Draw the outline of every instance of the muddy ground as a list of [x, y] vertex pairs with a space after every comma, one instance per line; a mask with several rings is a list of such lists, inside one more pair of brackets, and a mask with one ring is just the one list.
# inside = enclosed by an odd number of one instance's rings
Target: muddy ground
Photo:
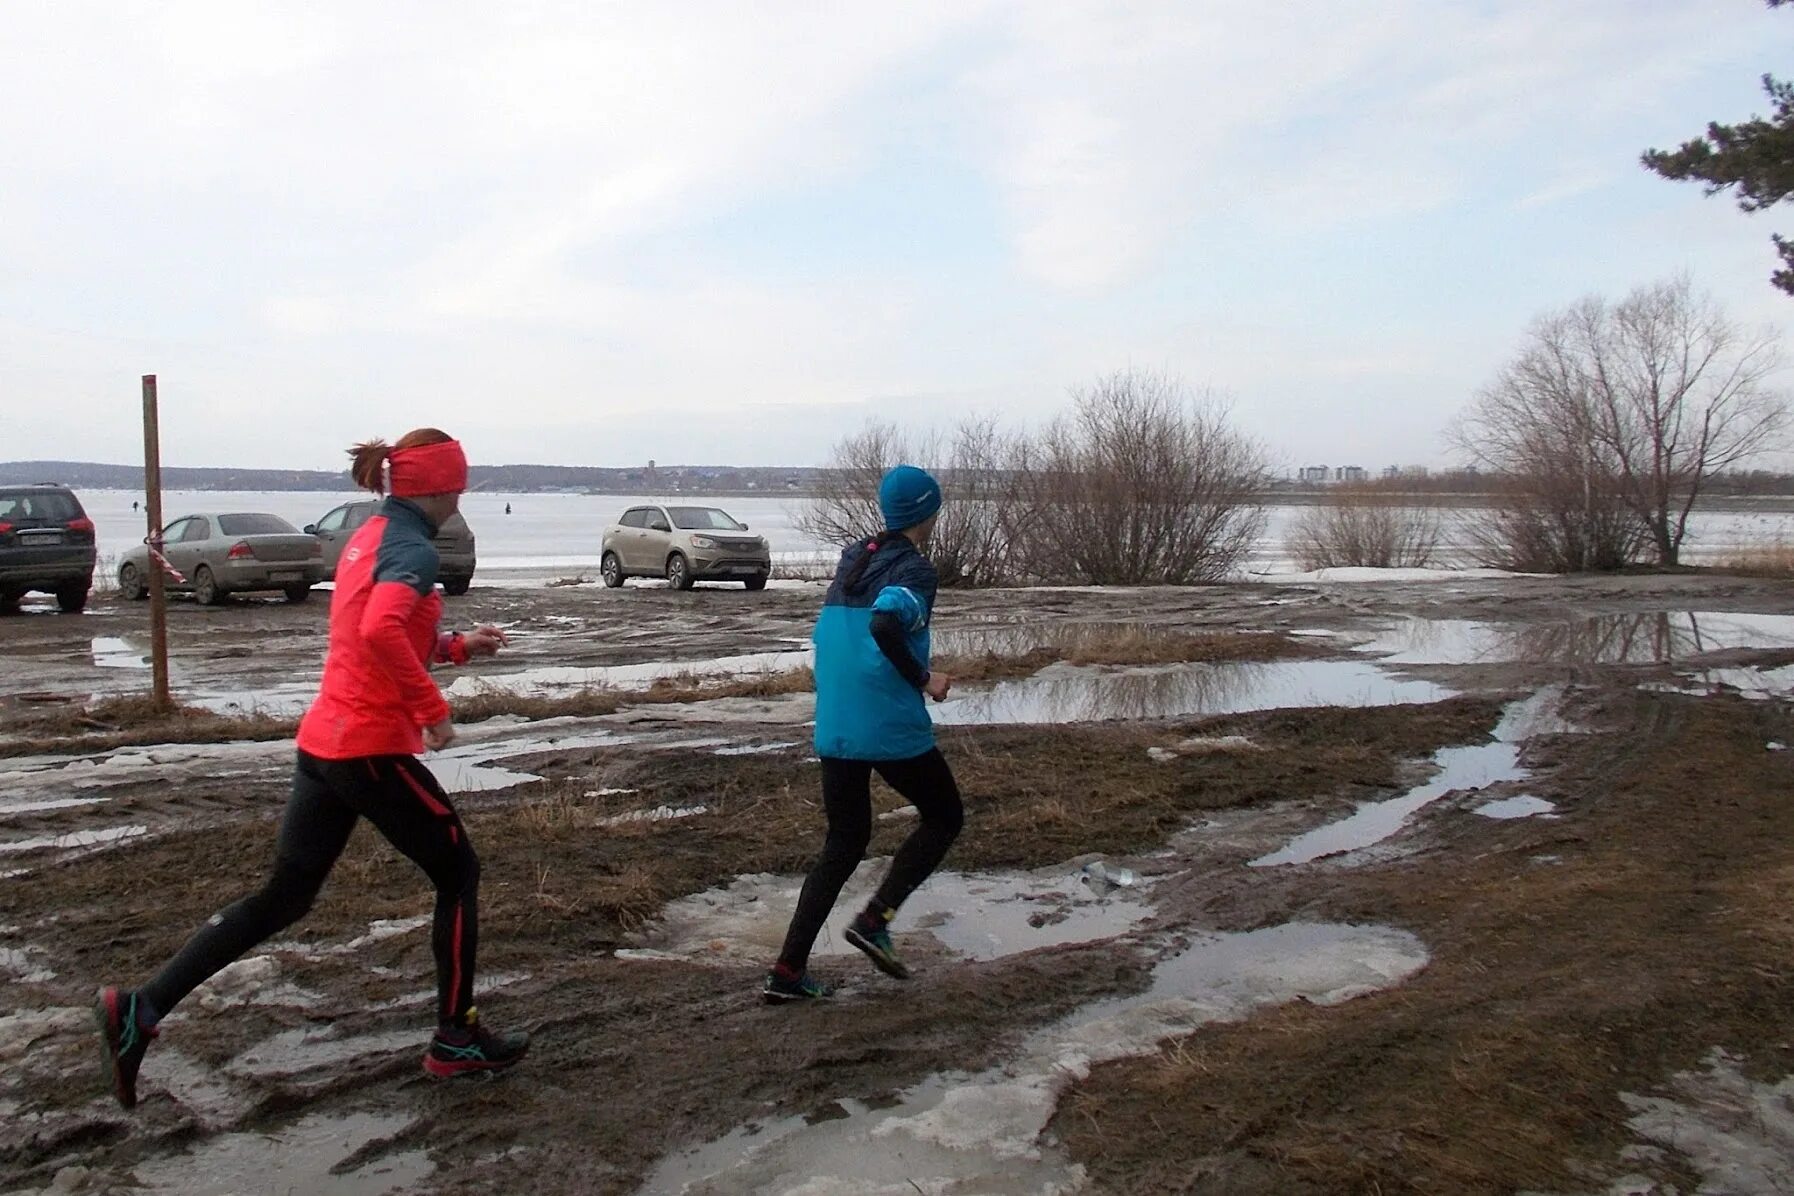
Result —
[[[941, 712], [941, 739], [967, 797], [967, 826], [946, 867], [896, 927], [919, 975], [904, 985], [879, 977], [828, 934], [813, 965], [840, 996], [813, 1008], [765, 1008], [756, 988], [822, 830], [801, 652], [819, 589], [475, 588], [450, 617], [506, 626], [515, 646], [459, 690], [465, 741], [440, 761], [483, 859], [481, 1009], [537, 1035], [528, 1061], [498, 1081], [433, 1085], [417, 1069], [431, 995], [427, 888], [413, 868], [364, 827], [310, 915], [177, 1010], [145, 1064], [140, 1109], [125, 1116], [101, 1089], [86, 1008], [95, 984], [142, 978], [209, 914], [259, 883], [291, 762], [283, 731], [320, 667], [326, 603], [173, 604], [171, 636], [185, 720], [154, 720], [110, 697], [141, 691], [141, 607], [100, 601], [87, 616], [0, 619], [0, 1190], [595, 1192], [1479, 1192], [1770, 1191], [1793, 1185], [1794, 832], [1788, 711], [1794, 636], [1785, 582], [1688, 574], [1597, 579], [1498, 578], [1133, 591], [1060, 590], [943, 595], [936, 627], [972, 682]], [[872, 854], [887, 857], [911, 825], [882, 788]], [[1078, 871], [1094, 856], [1139, 878], [1115, 889]], [[1479, 815], [1501, 801], [1531, 817]]]

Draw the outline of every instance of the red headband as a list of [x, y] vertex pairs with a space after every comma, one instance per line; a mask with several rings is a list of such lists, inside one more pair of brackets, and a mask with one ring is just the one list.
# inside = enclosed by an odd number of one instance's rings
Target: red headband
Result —
[[389, 456], [390, 491], [396, 498], [461, 492], [467, 488], [468, 468], [465, 454], [459, 441], [449, 441], [394, 450]]

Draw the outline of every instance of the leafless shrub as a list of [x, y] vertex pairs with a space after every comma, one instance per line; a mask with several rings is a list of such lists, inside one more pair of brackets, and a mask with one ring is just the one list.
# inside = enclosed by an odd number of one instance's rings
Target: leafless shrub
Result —
[[1263, 525], [1262, 497], [1269, 479], [1260, 447], [1229, 426], [1224, 408], [1211, 399], [1193, 397], [1180, 380], [1147, 372], [1124, 370], [1075, 395], [1075, 408], [1026, 445], [1018, 474], [1025, 523], [1018, 541], [1026, 571], [1038, 580], [1100, 584], [1189, 584], [1222, 580], [1240, 562]]
[[949, 436], [934, 432], [911, 434], [888, 424], [874, 423], [837, 444], [833, 462], [798, 515], [796, 526], [815, 539], [840, 546], [877, 533], [883, 526], [876, 495], [885, 472], [900, 463], [926, 467], [940, 479], [947, 499], [928, 550], [943, 586], [989, 586], [1014, 580], [1012, 557], [1017, 522], [1013, 466], [1020, 449], [1016, 440], [989, 418], [971, 418], [960, 423]]
[[1337, 567], [1422, 568], [1435, 564], [1441, 537], [1441, 517], [1437, 508], [1402, 505], [1368, 484], [1335, 487], [1321, 505], [1303, 509], [1292, 525], [1287, 548], [1306, 570]]
[[1648, 548], [1661, 565], [1677, 565], [1689, 517], [1712, 473], [1737, 465], [1771, 444], [1785, 422], [1785, 399], [1767, 385], [1778, 364], [1772, 336], [1741, 332], [1710, 299], [1694, 295], [1685, 279], [1638, 288], [1616, 306], [1596, 296], [1534, 321], [1519, 354], [1478, 395], [1455, 429], [1453, 438], [1473, 459], [1509, 479], [1494, 520], [1478, 534], [1486, 561], [1514, 567], [1558, 570], [1618, 567], [1638, 560]]

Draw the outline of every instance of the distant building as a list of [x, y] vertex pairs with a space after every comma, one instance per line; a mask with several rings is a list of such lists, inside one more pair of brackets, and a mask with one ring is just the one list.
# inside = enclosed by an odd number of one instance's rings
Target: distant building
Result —
[[1330, 472], [1329, 467], [1322, 465], [1316, 465], [1301, 468], [1298, 474], [1299, 480], [1304, 483], [1324, 483], [1328, 481]]
[[1422, 479], [1428, 477], [1429, 473], [1428, 467], [1423, 465], [1409, 465], [1401, 467], [1401, 476], [1411, 478]]
[[1390, 480], [1397, 479], [1402, 476], [1402, 467], [1394, 465], [1390, 465], [1383, 468], [1381, 472], [1382, 479]]
[[1368, 476], [1367, 472], [1363, 467], [1355, 466], [1344, 466], [1337, 468], [1335, 476], [1337, 481], [1344, 483], [1360, 483], [1366, 481]]

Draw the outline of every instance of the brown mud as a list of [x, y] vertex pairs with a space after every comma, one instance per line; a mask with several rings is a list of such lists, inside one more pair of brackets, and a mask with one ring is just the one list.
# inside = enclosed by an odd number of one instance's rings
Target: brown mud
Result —
[[[1389, 926], [1417, 935], [1431, 962], [1406, 982], [1329, 1007], [1297, 1000], [1168, 1040], [1156, 1054], [1102, 1064], [1064, 1093], [1041, 1148], [1065, 1153], [1090, 1192], [1601, 1192], [1622, 1175], [1689, 1192], [1700, 1176], [1692, 1156], [1640, 1138], [1629, 1096], [1664, 1094], [1721, 1048], [1761, 1084], [1793, 1074], [1794, 811], [1786, 702], [1640, 689], [1705, 665], [1775, 667], [1789, 648], [1768, 644], [1613, 663], [1562, 629], [1690, 611], [1785, 612], [1783, 587], [1742, 577], [1677, 576], [944, 595], [940, 628], [1067, 628], [969, 655], [987, 681], [1081, 658], [1099, 670], [1178, 661], [1331, 660], [1403, 619], [1492, 620], [1573, 645], [1399, 668], [1461, 693], [1430, 704], [1327, 707], [1059, 726], [942, 728], [969, 814], [947, 867], [964, 873], [1046, 869], [1098, 853], [1138, 871], [1151, 920], [1126, 936], [973, 960], [897, 924], [919, 976], [900, 986], [848, 956], [818, 956], [815, 968], [841, 995], [816, 1008], [766, 1008], [756, 992], [764, 961], [723, 953], [713, 962], [629, 957], [666, 904], [753, 874], [801, 874], [820, 842], [821, 812], [800, 684], [753, 678], [664, 683], [677, 699], [534, 712], [591, 741], [557, 747], [509, 708], [490, 718], [491, 757], [530, 780], [456, 797], [482, 860], [482, 1010], [537, 1037], [528, 1061], [494, 1082], [434, 1086], [417, 1069], [432, 997], [427, 885], [411, 865], [363, 827], [309, 915], [181, 1007], [147, 1057], [138, 1112], [125, 1116], [100, 1090], [86, 1010], [94, 985], [144, 976], [213, 911], [258, 885], [269, 859], [289, 761], [278, 742], [190, 760], [171, 747], [116, 761], [104, 727], [67, 729], [82, 771], [19, 752], [0, 790], [0, 842], [56, 841], [1, 857], [0, 934], [0, 1189], [164, 1190], [173, 1164], [208, 1192], [220, 1148], [260, 1134], [297, 1143], [319, 1125], [336, 1147], [279, 1156], [282, 1190], [327, 1191], [389, 1169], [403, 1191], [628, 1192], [664, 1157], [758, 1120], [886, 1099], [932, 1076], [1003, 1064], [1040, 1027], [1151, 982], [1142, 938], [1324, 921]], [[691, 661], [792, 650], [807, 633], [818, 591], [702, 592], [475, 589], [452, 616], [510, 623], [517, 645], [502, 669]], [[1526, 780], [1444, 795], [1371, 850], [1285, 867], [1250, 866], [1294, 836], [1421, 782], [1439, 749], [1490, 743], [1505, 704], [1551, 685], [1563, 720], [1518, 748]], [[0, 739], [32, 736], [48, 693], [86, 710], [85, 695], [129, 692], [89, 645], [136, 623], [139, 609], [99, 602], [93, 617], [26, 616], [0, 623]], [[242, 604], [214, 611], [177, 603], [175, 649], [190, 686], [226, 693], [317, 668], [325, 604]], [[1473, 813], [1481, 801], [1522, 793], [1550, 800], [1555, 816], [1496, 821]], [[8, 791], [33, 799], [103, 797], [94, 804], [7, 812]], [[877, 821], [872, 854], [889, 855], [911, 824]], [[82, 842], [81, 832], [128, 823], [148, 830], [114, 842]]]

